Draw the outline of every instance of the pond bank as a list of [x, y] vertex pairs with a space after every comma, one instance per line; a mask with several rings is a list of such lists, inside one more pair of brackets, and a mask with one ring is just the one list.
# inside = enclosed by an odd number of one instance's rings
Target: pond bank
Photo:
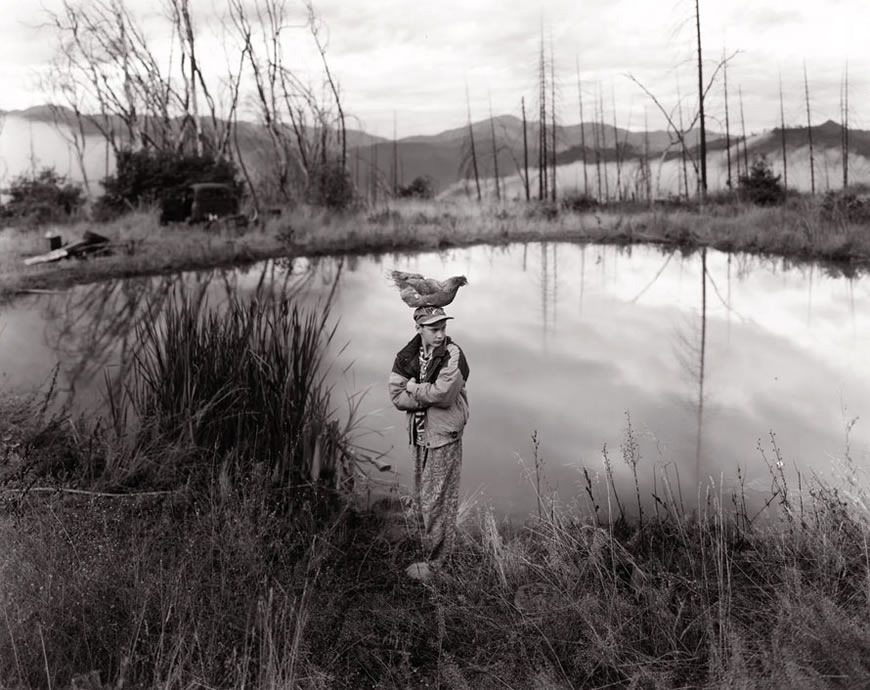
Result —
[[[548, 241], [562, 241], [625, 244], [649, 243], [689, 250], [706, 247], [727, 251], [774, 255], [799, 261], [824, 261], [840, 272], [851, 273], [870, 266], [870, 233], [865, 225], [827, 218], [814, 200], [793, 199], [784, 207], [764, 208], [742, 205], [710, 206], [702, 213], [686, 209], [653, 211], [631, 207], [574, 213], [546, 205], [511, 203], [481, 207], [470, 202], [391, 202], [380, 209], [339, 214], [301, 207], [248, 230], [158, 226], [155, 215], [136, 213], [96, 229], [119, 248], [113, 256], [24, 267], [24, 259], [47, 250], [44, 231], [5, 228], [0, 234], [0, 297], [28, 290], [62, 289], [72, 285], [107, 279], [236, 266], [278, 257], [425, 251], [482, 244]], [[66, 240], [73, 240], [94, 225], [82, 224], [58, 229]]]

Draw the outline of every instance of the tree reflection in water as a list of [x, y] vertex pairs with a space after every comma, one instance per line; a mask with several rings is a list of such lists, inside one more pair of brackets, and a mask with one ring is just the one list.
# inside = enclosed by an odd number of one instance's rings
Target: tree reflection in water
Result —
[[74, 287], [64, 292], [45, 296], [38, 303], [45, 323], [43, 341], [55, 354], [59, 368], [58, 405], [67, 410], [75, 403], [82, 386], [101, 391], [105, 403], [105, 393], [117, 393], [142, 345], [136, 337], [136, 326], [144, 321], [153, 322], [160, 319], [168, 301], [174, 293], [194, 291], [208, 299], [223, 300], [236, 293], [250, 294], [259, 289], [271, 290], [272, 294], [294, 295], [303, 291], [316, 273], [327, 283], [335, 283], [333, 273], [341, 270], [340, 264], [322, 268], [313, 262], [302, 267], [291, 258], [256, 265], [257, 274], [251, 275], [253, 266], [99, 282]]

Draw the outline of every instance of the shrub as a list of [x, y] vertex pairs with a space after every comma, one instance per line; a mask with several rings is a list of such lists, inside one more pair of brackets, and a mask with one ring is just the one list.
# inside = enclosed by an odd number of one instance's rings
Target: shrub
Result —
[[580, 213], [598, 208], [598, 200], [591, 196], [579, 193], [566, 194], [561, 200], [561, 204], [563, 209], [571, 212]]
[[430, 178], [422, 176], [417, 176], [408, 186], [400, 186], [397, 191], [397, 197], [402, 198], [431, 199], [434, 195], [433, 184]]
[[98, 200], [95, 214], [102, 219], [134, 209], [143, 204], [151, 204], [169, 198], [179, 197], [188, 185], [203, 182], [217, 182], [231, 185], [240, 197], [243, 192], [243, 185], [237, 178], [238, 173], [234, 163], [226, 159], [216, 159], [208, 154], [177, 154], [173, 152], [143, 150], [138, 151], [122, 150], [117, 157], [116, 172], [102, 181], [106, 193]]
[[79, 185], [72, 183], [64, 176], [57, 173], [53, 168], [46, 167], [37, 173], [21, 175], [13, 179], [8, 189], [9, 201], [0, 208], [0, 216], [37, 223], [54, 222], [68, 220], [78, 212], [84, 203], [83, 191]]
[[839, 191], [829, 190], [824, 195], [821, 206], [823, 217], [828, 220], [842, 220], [859, 223], [870, 222], [870, 201], [867, 197], [858, 195], [852, 190], [848, 189]]
[[780, 182], [780, 175], [774, 175], [767, 158], [763, 156], [754, 162], [748, 174], [739, 175], [738, 186], [743, 196], [752, 203], [763, 206], [778, 205], [785, 200], [785, 191], [783, 186]]
[[354, 188], [348, 171], [343, 169], [338, 165], [328, 165], [317, 172], [315, 185], [309, 200], [314, 204], [332, 210], [345, 210], [354, 203]]
[[557, 220], [559, 213], [559, 204], [545, 200], [534, 200], [526, 208], [524, 214], [527, 219], [541, 219], [549, 221]]

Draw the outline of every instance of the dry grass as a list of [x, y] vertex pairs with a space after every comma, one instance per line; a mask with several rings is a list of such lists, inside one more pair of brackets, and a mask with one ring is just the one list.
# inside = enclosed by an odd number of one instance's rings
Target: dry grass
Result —
[[0, 263], [0, 294], [8, 294], [27, 289], [56, 288], [103, 279], [165, 273], [242, 264], [286, 254], [287, 246], [274, 235], [255, 229], [239, 232], [231, 228], [206, 229], [183, 226], [160, 226], [152, 214], [135, 213], [108, 224], [96, 226], [85, 223], [55, 228], [65, 241], [78, 241], [85, 230], [92, 230], [108, 238], [114, 247], [114, 255], [31, 266], [23, 265], [24, 259], [48, 250], [48, 243], [44, 236], [46, 229], [28, 230], [9, 228], [0, 231], [0, 247], [4, 249]]
[[[698, 508], [685, 510], [667, 473], [662, 475], [656, 497], [644, 504], [643, 522], [625, 517], [617, 506], [612, 476], [570, 507], [542, 495], [540, 513], [522, 526], [504, 522], [482, 505], [464, 525], [452, 561], [426, 586], [408, 580], [402, 571], [420, 552], [398, 501], [384, 499], [369, 507], [360, 496], [326, 511], [314, 493], [289, 518], [256, 482], [227, 480], [218, 469], [200, 489], [165, 496], [115, 497], [29, 493], [7, 505], [7, 521], [0, 524], [4, 558], [0, 567], [0, 676], [15, 688], [68, 687], [74, 675], [95, 672], [111, 687], [318, 688], [676, 688], [865, 687], [870, 677], [870, 518], [867, 493], [855, 476], [847, 477], [846, 491], [817, 484], [799, 494], [782, 473], [773, 446], [768, 507], [760, 513], [746, 507], [745, 497], [708, 490]], [[70, 443], [68, 426], [43, 439], [41, 454]], [[622, 450], [623, 462], [633, 462], [630, 427]], [[37, 415], [21, 413], [16, 433]]]
[[[836, 262], [846, 269], [870, 263], [870, 235], [863, 224], [823, 217], [817, 200], [799, 197], [778, 208], [760, 208], [736, 203], [710, 204], [702, 214], [690, 209], [652, 211], [633, 204], [616, 205], [593, 212], [575, 213], [551, 204], [510, 202], [479, 205], [468, 200], [414, 201], [391, 201], [375, 208], [339, 213], [300, 206], [248, 229], [159, 226], [153, 214], [137, 213], [95, 228], [117, 245], [114, 256], [25, 267], [22, 259], [48, 249], [43, 230], [0, 230], [0, 294], [8, 295], [20, 290], [59, 287], [102, 279], [228, 266], [288, 255], [359, 254], [399, 250], [418, 251], [462, 246], [540, 240], [609, 243], [654, 243], [686, 249], [707, 246], [727, 251], [741, 251]], [[89, 225], [81, 224], [60, 229], [65, 238], [76, 240]]]

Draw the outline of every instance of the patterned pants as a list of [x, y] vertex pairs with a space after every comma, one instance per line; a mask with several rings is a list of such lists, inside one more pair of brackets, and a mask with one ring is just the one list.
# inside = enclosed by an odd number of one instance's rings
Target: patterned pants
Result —
[[439, 448], [412, 447], [415, 470], [415, 497], [418, 508], [418, 519], [422, 527], [422, 542], [429, 561], [441, 564], [451, 550], [455, 540], [459, 498], [459, 490], [462, 459], [462, 439]]

